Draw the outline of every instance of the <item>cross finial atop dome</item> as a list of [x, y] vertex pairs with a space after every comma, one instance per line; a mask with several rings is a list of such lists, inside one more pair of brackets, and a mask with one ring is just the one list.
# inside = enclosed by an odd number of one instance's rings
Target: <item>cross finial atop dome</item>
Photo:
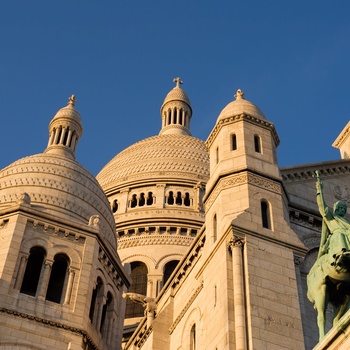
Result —
[[240, 89], [239, 88], [234, 96], [236, 99], [236, 100], [240, 99], [244, 99], [244, 92]]
[[184, 83], [183, 82], [179, 77], [177, 77], [173, 79], [173, 83], [174, 81], [176, 83], [176, 87], [177, 87], [181, 86], [179, 85]]
[[77, 100], [74, 94], [72, 94], [70, 98], [69, 96], [69, 100], [68, 105], [72, 106], [73, 107], [74, 107], [76, 102], [77, 102]]

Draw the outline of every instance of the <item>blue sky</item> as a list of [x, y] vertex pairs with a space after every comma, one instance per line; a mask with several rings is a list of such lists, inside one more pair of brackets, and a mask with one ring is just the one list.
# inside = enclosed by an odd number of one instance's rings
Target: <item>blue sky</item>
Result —
[[350, 1], [290, 1], [284, 0], [268, 1], [200, 1], [194, 0], [86, 1], [17, 1], [2, 2], [0, 14], [0, 98], [2, 129], [0, 144], [1, 149], [0, 168], [5, 167], [17, 159], [45, 151], [48, 139], [48, 124], [58, 109], [66, 105], [69, 96], [74, 93], [78, 100], [76, 107], [82, 116], [84, 132], [77, 150], [77, 160], [96, 175], [103, 166], [120, 151], [137, 141], [158, 134], [161, 124], [159, 109], [165, 96], [174, 85], [172, 79], [179, 75], [184, 82], [182, 86], [190, 98], [193, 111], [191, 129], [193, 136], [206, 140], [220, 112], [231, 101], [238, 87], [243, 90], [246, 98], [260, 107], [269, 121], [274, 123], [281, 140], [278, 152], [280, 166], [285, 166], [339, 159], [339, 151], [330, 146], [349, 120], [350, 6]]

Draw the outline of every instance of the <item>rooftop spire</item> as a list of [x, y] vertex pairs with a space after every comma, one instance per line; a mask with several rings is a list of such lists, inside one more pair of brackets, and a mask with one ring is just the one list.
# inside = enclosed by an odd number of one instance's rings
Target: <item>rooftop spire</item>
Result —
[[234, 96], [236, 99], [236, 100], [240, 99], [244, 99], [244, 92], [240, 89], [239, 88]]
[[161, 105], [162, 128], [159, 134], [170, 134], [187, 135], [191, 135], [190, 130], [190, 120], [192, 116], [192, 110], [189, 99], [185, 92], [180, 86], [183, 83], [179, 77], [177, 77], [172, 80], [176, 85], [167, 95], [164, 100], [162, 107]]
[[80, 114], [78, 112], [74, 107], [77, 101], [74, 94], [69, 98], [67, 106], [58, 111], [50, 123], [49, 128], [49, 141], [45, 153], [53, 153], [63, 155], [73, 159], [75, 159], [75, 152], [76, 146], [82, 134], [82, 127]]
[[183, 84], [183, 81], [178, 77], [177, 77], [173, 79], [173, 83], [174, 81], [176, 83], [176, 87], [181, 87], [179, 86]]
[[72, 106], [73, 107], [74, 107], [76, 102], [77, 102], [77, 100], [74, 94], [72, 94], [71, 97], [69, 97], [68, 105]]

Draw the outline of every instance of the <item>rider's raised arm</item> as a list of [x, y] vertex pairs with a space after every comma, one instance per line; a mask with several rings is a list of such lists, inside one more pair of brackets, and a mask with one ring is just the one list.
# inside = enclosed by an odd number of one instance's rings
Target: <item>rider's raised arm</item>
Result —
[[328, 208], [324, 200], [323, 190], [323, 186], [322, 181], [319, 175], [319, 170], [315, 171], [316, 177], [316, 185], [317, 195], [316, 197], [319, 210], [320, 214], [324, 217], [327, 216], [328, 212]]

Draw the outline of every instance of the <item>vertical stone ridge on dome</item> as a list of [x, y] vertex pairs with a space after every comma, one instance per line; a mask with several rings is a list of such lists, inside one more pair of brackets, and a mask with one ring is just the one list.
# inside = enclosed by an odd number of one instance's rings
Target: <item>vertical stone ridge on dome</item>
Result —
[[173, 79], [176, 85], [166, 96], [160, 110], [162, 121], [162, 128], [159, 135], [164, 134], [171, 134], [186, 135], [191, 136], [190, 129], [190, 120], [192, 116], [192, 110], [189, 98], [188, 97], [184, 90], [179, 87], [183, 83], [179, 77]]
[[50, 153], [62, 155], [75, 160], [75, 150], [78, 142], [82, 134], [82, 128], [81, 117], [79, 113], [75, 108], [76, 99], [74, 94], [69, 99], [67, 106], [60, 109], [51, 121], [49, 125], [49, 138], [48, 145], [44, 153]]

